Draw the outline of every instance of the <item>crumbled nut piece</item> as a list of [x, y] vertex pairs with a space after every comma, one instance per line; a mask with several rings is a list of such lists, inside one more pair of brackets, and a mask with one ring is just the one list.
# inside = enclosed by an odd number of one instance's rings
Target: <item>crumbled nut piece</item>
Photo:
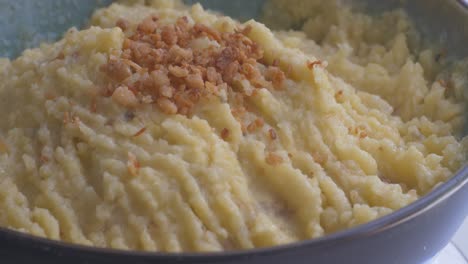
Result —
[[142, 21], [138, 26], [138, 31], [148, 34], [152, 33], [157, 29], [158, 25], [157, 23], [158, 19], [156, 16], [150, 16]]
[[186, 62], [184, 63], [189, 63], [193, 58], [193, 53], [190, 49], [186, 49], [182, 48], [177, 45], [173, 45], [169, 50], [169, 59], [171, 62], [176, 64]]
[[216, 68], [212, 67], [208, 67], [206, 72], [207, 80], [208, 81], [214, 84], [220, 84], [222, 82], [222, 78], [221, 74], [216, 71]]
[[368, 135], [366, 131], [361, 131], [359, 135], [360, 136], [358, 137], [362, 139], [367, 137]]
[[161, 31], [161, 39], [168, 45], [173, 45], [177, 44], [178, 40], [178, 37], [175, 29], [174, 26], [170, 25], [166, 25], [168, 26], [164, 26]]
[[154, 103], [154, 102], [153, 98], [149, 95], [145, 95], [141, 97], [141, 102], [144, 104], [150, 104]]
[[126, 20], [122, 18], [118, 20], [117, 19], [116, 26], [122, 29], [122, 31], [126, 31], [130, 26], [129, 22]]
[[251, 123], [247, 126], [247, 131], [250, 133], [256, 132], [255, 131], [257, 128], [255, 123], [253, 122]]
[[170, 65], [168, 68], [170, 73], [174, 76], [179, 78], [183, 78], [188, 76], [189, 72], [187, 69], [179, 66], [174, 66]]
[[129, 152], [128, 151], [128, 155], [127, 168], [129, 172], [132, 176], [138, 176], [140, 167], [140, 163], [138, 161], [136, 157], [133, 153]]
[[268, 153], [266, 157], [266, 162], [270, 165], [278, 165], [282, 163], [283, 162], [283, 158], [279, 155], [275, 153]]
[[117, 103], [125, 107], [134, 107], [138, 104], [138, 100], [132, 91], [129, 90], [128, 87], [124, 86], [119, 86], [114, 92], [112, 95], [112, 99]]
[[138, 137], [144, 133], [147, 129], [148, 128], [144, 127], [141, 129], [132, 136], [134, 137]]
[[202, 76], [199, 74], [191, 74], [186, 77], [186, 82], [187, 88], [197, 90], [202, 90], [204, 87], [204, 82]]
[[258, 128], [262, 128], [264, 125], [264, 120], [260, 118], [257, 118], [255, 121], [255, 123]]
[[[107, 63], [101, 68], [113, 82], [103, 89], [102, 95], [113, 98], [117, 103], [129, 107], [134, 107], [137, 103], [150, 104], [155, 103], [163, 113], [190, 115], [194, 111], [193, 107], [205, 97], [217, 97], [224, 102], [236, 97], [235, 93], [243, 97], [257, 94], [256, 88], [279, 88], [286, 77], [278, 66], [262, 66], [263, 51], [259, 45], [255, 43], [246, 36], [250, 32], [251, 27], [241, 28], [231, 33], [222, 33], [211, 27], [199, 23], [191, 24], [187, 17], [180, 17], [174, 25], [163, 25], [158, 22], [158, 17], [153, 15], [146, 18], [136, 26], [136, 32], [124, 40], [121, 52], [116, 52], [111, 55]], [[123, 30], [128, 30], [131, 26], [128, 21], [121, 19], [115, 24]], [[244, 80], [250, 81], [251, 86], [246, 90]], [[239, 100], [238, 104], [243, 107], [244, 102]], [[193, 43], [201, 43], [195, 47]], [[262, 127], [257, 122], [256, 127]], [[244, 126], [244, 132], [248, 128]]]
[[343, 99], [343, 94], [344, 94], [343, 90], [340, 90], [336, 92], [335, 95], [335, 100], [340, 103], [342, 103], [344, 98]]
[[210, 38], [219, 42], [221, 41], [221, 38], [219, 33], [215, 30], [202, 24], [201, 24], [198, 23], [194, 25], [193, 29], [196, 35], [197, 34], [199, 36], [206, 36]]
[[308, 61], [307, 63], [307, 67], [311, 70], [316, 66], [326, 67], [326, 63], [322, 61], [318, 60], [314, 61]]
[[252, 133], [261, 128], [264, 126], [264, 122], [263, 119], [259, 119], [259, 118], [251, 122], [247, 127], [247, 131], [250, 133]]
[[270, 67], [272, 66], [268, 67], [266, 74], [267, 80], [272, 82], [273, 86], [278, 89], [279, 88], [281, 88], [281, 86], [285, 80], [286, 79], [286, 75], [285, 74], [282, 70], [277, 67]]
[[224, 128], [221, 132], [221, 137], [223, 140], [227, 140], [228, 139], [230, 135], [230, 131], [226, 128]]
[[162, 70], [156, 70], [151, 72], [151, 76], [156, 87], [169, 86], [171, 83], [167, 73]]
[[322, 154], [318, 152], [314, 152], [313, 154], [312, 152], [312, 156], [315, 162], [322, 165], [326, 163], [328, 160], [328, 156], [326, 154]]
[[159, 91], [160, 95], [161, 95], [167, 98], [172, 98], [174, 94], [174, 91], [172, 87], [168, 85], [164, 85], [159, 88]]
[[121, 60], [111, 58], [108, 63], [102, 68], [103, 72], [104, 70], [108, 76], [118, 81], [122, 81], [132, 75], [132, 73], [130, 67], [125, 63]]
[[269, 129], [269, 135], [271, 140], [275, 140], [277, 139], [277, 135], [275, 130], [273, 129]]
[[171, 101], [167, 98], [160, 98], [156, 100], [158, 105], [164, 113], [169, 114], [176, 114], [178, 110], [177, 106]]

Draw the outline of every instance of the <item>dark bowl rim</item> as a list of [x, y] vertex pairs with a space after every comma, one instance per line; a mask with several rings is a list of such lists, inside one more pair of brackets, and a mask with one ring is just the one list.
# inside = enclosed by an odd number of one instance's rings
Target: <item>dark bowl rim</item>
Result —
[[468, 164], [465, 164], [453, 177], [413, 203], [387, 215], [367, 223], [315, 239], [302, 241], [294, 243], [272, 247], [226, 252], [200, 253], [165, 253], [124, 250], [102, 248], [80, 245], [35, 236], [6, 228], [0, 227], [0, 238], [3, 237], [13, 240], [15, 240], [21, 244], [27, 243], [35, 248], [39, 248], [45, 251], [65, 250], [71, 251], [75, 254], [81, 254], [105, 257], [126, 257], [164, 260], [165, 259], [190, 260], [194, 261], [201, 260], [218, 260], [227, 258], [234, 259], [272, 254], [277, 254], [294, 249], [298, 249], [308, 247], [321, 247], [333, 244], [339, 241], [349, 240], [353, 240], [379, 233], [409, 221], [420, 215], [446, 200], [459, 191], [464, 188], [468, 188]]

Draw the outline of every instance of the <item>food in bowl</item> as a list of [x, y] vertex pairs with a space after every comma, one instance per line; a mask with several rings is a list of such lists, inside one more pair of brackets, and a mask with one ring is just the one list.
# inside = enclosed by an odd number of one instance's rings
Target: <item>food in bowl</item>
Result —
[[86, 30], [70, 29], [60, 41], [26, 51], [18, 59], [0, 61], [0, 107], [5, 116], [0, 121], [0, 226], [52, 239], [92, 246], [131, 250], [174, 252], [224, 251], [274, 246], [319, 237], [371, 221], [408, 205], [450, 178], [466, 161], [468, 139], [459, 137], [466, 107], [467, 61], [448, 63], [440, 51], [423, 49], [404, 12], [396, 11], [374, 17], [325, 1], [270, 1], [263, 18], [273, 28], [301, 26], [299, 31], [273, 31], [254, 20], [243, 23], [203, 9], [201, 5], [186, 6], [179, 2], [155, 0], [148, 3], [118, 3], [96, 11]]

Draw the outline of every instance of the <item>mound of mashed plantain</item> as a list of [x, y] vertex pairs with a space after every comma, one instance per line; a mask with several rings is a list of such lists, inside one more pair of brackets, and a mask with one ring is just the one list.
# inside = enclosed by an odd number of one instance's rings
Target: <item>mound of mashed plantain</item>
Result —
[[370, 221], [408, 205], [451, 177], [467, 160], [468, 139], [459, 137], [466, 107], [467, 63], [462, 61], [445, 68], [444, 56], [432, 50], [419, 50], [410, 23], [403, 12], [396, 11], [373, 17], [322, 1], [299, 1], [295, 6], [280, 0], [271, 1], [263, 17], [274, 28], [301, 26], [301, 31], [272, 31], [254, 20], [243, 23], [205, 10], [199, 5], [185, 6], [176, 1], [156, 0], [130, 4], [114, 4], [95, 13], [87, 30], [70, 29], [61, 41], [25, 51], [16, 61], [0, 60], [0, 159], [0, 226], [48, 238], [99, 247], [171, 252], [218, 251], [273, 246], [322, 236]]

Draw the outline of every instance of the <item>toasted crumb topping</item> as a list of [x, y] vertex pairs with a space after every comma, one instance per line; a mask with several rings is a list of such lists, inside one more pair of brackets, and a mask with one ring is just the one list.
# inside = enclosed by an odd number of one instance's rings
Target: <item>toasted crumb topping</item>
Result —
[[271, 153], [271, 152], [267, 154], [266, 158], [266, 162], [270, 165], [278, 165], [282, 163], [283, 163], [283, 158], [279, 155], [275, 153]]
[[230, 136], [230, 132], [229, 129], [225, 128], [221, 131], [221, 138], [226, 141], [229, 137]]
[[128, 151], [128, 155], [127, 168], [129, 172], [132, 176], [138, 176], [140, 167], [140, 164], [136, 157], [133, 153], [129, 152]]
[[327, 62], [318, 60], [314, 61], [308, 61], [307, 63], [307, 67], [311, 70], [315, 67], [317, 66], [322, 67], [327, 67]]
[[[119, 55], [111, 55], [107, 63], [101, 69], [111, 80], [110, 85], [104, 89], [103, 95], [112, 97], [115, 102], [127, 108], [133, 108], [141, 104], [155, 104], [163, 113], [189, 115], [193, 113], [194, 107], [202, 100], [225, 97], [231, 98], [233, 94], [239, 94], [243, 97], [256, 95], [251, 89], [243, 89], [241, 81], [248, 80], [253, 88], [280, 89], [286, 77], [285, 73], [277, 66], [267, 66], [260, 63], [263, 57], [263, 50], [255, 43], [246, 36], [250, 28], [241, 28], [231, 33], [222, 33], [211, 27], [198, 23], [192, 24], [187, 17], [180, 17], [175, 24], [165, 25], [161, 24], [157, 16], [150, 16], [143, 20], [136, 28], [136, 32], [124, 40], [123, 47]], [[129, 22], [120, 19], [116, 25], [126, 32], [130, 27]]]
[[141, 129], [132, 136], [134, 137], [138, 137], [144, 133], [145, 133], [147, 129], [148, 128], [144, 127]]
[[277, 135], [275, 130], [273, 129], [269, 129], [269, 130], [268, 132], [271, 140], [275, 140], [277, 139]]

